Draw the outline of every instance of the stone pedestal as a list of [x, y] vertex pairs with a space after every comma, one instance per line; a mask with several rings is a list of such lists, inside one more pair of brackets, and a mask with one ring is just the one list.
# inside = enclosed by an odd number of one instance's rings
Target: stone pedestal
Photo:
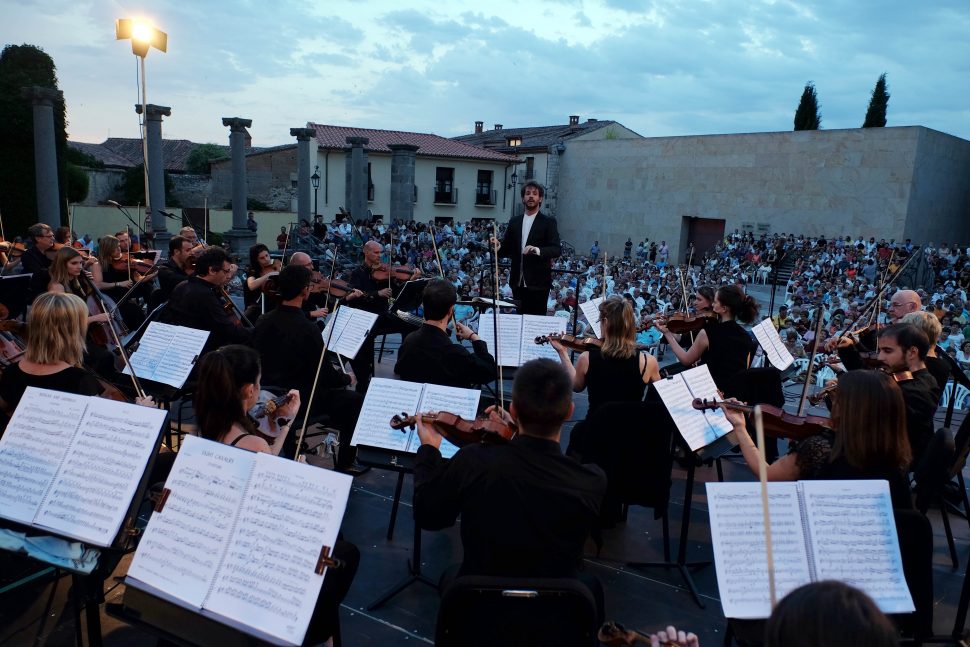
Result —
[[37, 221], [46, 223], [54, 227], [60, 226], [61, 221], [54, 118], [53, 107], [55, 102], [63, 102], [63, 94], [58, 90], [36, 86], [22, 88], [22, 97], [32, 100], [33, 108], [34, 160], [35, 170], [35, 183], [37, 199]]
[[314, 129], [308, 128], [290, 128], [290, 135], [297, 138], [298, 170], [298, 184], [297, 201], [298, 220], [311, 222], [311, 198], [310, 165], [310, 141], [315, 139], [316, 133]]
[[[166, 217], [161, 213], [167, 210], [165, 198], [164, 171], [165, 167], [162, 149], [162, 118], [172, 115], [170, 107], [147, 104], [145, 117], [146, 131], [147, 156], [146, 167], [148, 171], [148, 193], [146, 197], [146, 212], [151, 215], [151, 223], [154, 247], [164, 251], [167, 255], [168, 242], [172, 235], [167, 229]], [[142, 114], [142, 107], [139, 103], [135, 108], [137, 114]]]
[[414, 219], [414, 196], [416, 153], [420, 146], [405, 144], [389, 144], [388, 147], [392, 150], [390, 200], [390, 221], [401, 220], [409, 221]]
[[230, 138], [232, 177], [232, 228], [223, 234], [225, 241], [230, 245], [232, 253], [242, 258], [246, 258], [250, 247], [256, 243], [257, 237], [256, 233], [249, 230], [246, 224], [247, 220], [247, 186], [245, 152], [248, 135], [247, 128], [251, 126], [252, 120], [235, 117], [222, 119], [223, 125], [230, 128]]

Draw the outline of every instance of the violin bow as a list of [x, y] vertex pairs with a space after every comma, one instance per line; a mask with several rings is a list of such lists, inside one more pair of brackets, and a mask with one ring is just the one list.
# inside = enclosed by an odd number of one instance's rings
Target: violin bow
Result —
[[337, 258], [337, 243], [334, 241], [334, 245], [331, 269], [329, 275], [326, 298], [325, 299], [325, 306], [329, 307], [330, 300], [331, 294], [331, 288], [334, 277], [336, 260]]
[[109, 312], [105, 305], [102, 294], [93, 281], [89, 279], [86, 275], [82, 274], [88, 282], [101, 310], [109, 316], [109, 320], [106, 324], [110, 331], [124, 364], [130, 372], [130, 376], [137, 396], [143, 398], [145, 397], [145, 393], [141, 386], [136, 374], [134, 367], [130, 364], [129, 358], [113, 325], [113, 313]]
[[[336, 325], [337, 309], [340, 306], [335, 304], [336, 306], [332, 315], [333, 321], [328, 335], [323, 344], [309, 398], [306, 405], [306, 409], [299, 437], [297, 441], [294, 457], [294, 461], [300, 462], [301, 454], [310, 415], [310, 411], [318, 384], [320, 374], [324, 360], [325, 354], [332, 338], [333, 332]], [[338, 297], [337, 302], [340, 302]]]
[[289, 223], [289, 230], [286, 238], [284, 242], [284, 246], [282, 252], [283, 260], [286, 256], [286, 252], [292, 233], [292, 229], [293, 223]]
[[[805, 408], [808, 397], [808, 391], [811, 383], [815, 368], [817, 352], [813, 352], [808, 359], [809, 361], [805, 381], [803, 387], [798, 410], [798, 415], [801, 416], [805, 415]], [[816, 350], [821, 342], [820, 337], [824, 323], [823, 318], [823, 309], [821, 305], [817, 309], [817, 317], [814, 340]]]
[[[160, 268], [157, 266], [153, 266], [149, 271], [144, 274], [141, 278], [136, 281], [120, 299], [115, 302], [115, 308], [111, 310], [110, 314], [113, 315], [118, 309], [122, 303], [128, 300], [136, 289], [146, 280], [155, 276]], [[130, 262], [129, 264], [129, 272], [130, 270]]]
[[[501, 409], [504, 409], [504, 391], [502, 366], [500, 361], [499, 342], [499, 323], [498, 314], [497, 295], [499, 287], [499, 273], [498, 250], [493, 247], [494, 273], [493, 294], [493, 333], [497, 374], [497, 387]], [[493, 219], [493, 237], [498, 241], [497, 230], [497, 223]]]
[[755, 404], [753, 412], [753, 416], [756, 433], [756, 439], [760, 456], [759, 465], [759, 475], [763, 520], [765, 536], [765, 548], [771, 608], [776, 606], [777, 600], [771, 526], [770, 522], [769, 499], [767, 485], [767, 465], [765, 449], [765, 441], [761, 405]]
[[434, 249], [436, 259], [439, 271], [440, 278], [444, 279], [444, 275], [439, 251], [436, 244], [436, 233], [435, 226], [431, 224], [432, 236], [432, 241]]

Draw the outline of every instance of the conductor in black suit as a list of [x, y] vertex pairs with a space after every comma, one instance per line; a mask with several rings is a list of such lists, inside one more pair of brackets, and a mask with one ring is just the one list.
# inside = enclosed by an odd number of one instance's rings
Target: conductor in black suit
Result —
[[502, 242], [493, 237], [491, 241], [499, 257], [511, 258], [511, 270], [510, 281], [515, 299], [519, 301], [519, 313], [524, 314], [546, 315], [549, 292], [552, 282], [552, 261], [561, 255], [560, 241], [556, 220], [539, 212], [544, 195], [544, 189], [539, 183], [531, 180], [524, 184], [521, 190], [521, 196], [524, 207], [524, 215], [512, 217]]

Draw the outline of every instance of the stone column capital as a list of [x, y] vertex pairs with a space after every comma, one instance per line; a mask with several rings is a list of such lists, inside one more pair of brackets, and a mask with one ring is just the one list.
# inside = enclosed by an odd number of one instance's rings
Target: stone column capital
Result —
[[37, 86], [21, 87], [21, 94], [23, 98], [30, 99], [36, 105], [53, 105], [54, 102], [63, 102], [63, 93], [56, 89]]
[[[163, 116], [167, 117], [171, 115], [171, 108], [166, 106], [162, 106], [154, 104], [147, 104], [146, 109], [147, 109], [146, 120], [156, 120], [160, 121]], [[135, 110], [137, 114], [142, 114], [142, 104], [135, 104]]]
[[316, 134], [315, 129], [309, 128], [304, 128], [290, 128], [290, 135], [296, 137], [298, 141], [308, 141], [315, 138]]
[[251, 127], [252, 123], [252, 119], [247, 119], [236, 117], [226, 117], [221, 119], [223, 126], [230, 127], [231, 133], [245, 133], [247, 128]]
[[350, 144], [354, 148], [362, 147], [369, 143], [369, 138], [365, 137], [352, 136], [346, 138], [346, 143]]
[[388, 144], [388, 148], [393, 151], [411, 152], [415, 152], [419, 150], [420, 146], [411, 144], [401, 143], [395, 144]]

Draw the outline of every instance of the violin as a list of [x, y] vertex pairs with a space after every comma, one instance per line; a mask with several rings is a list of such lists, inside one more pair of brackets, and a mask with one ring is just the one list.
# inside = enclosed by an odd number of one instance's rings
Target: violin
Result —
[[23, 243], [6, 241], [0, 236], [0, 253], [7, 254], [10, 260], [13, 260], [21, 257], [26, 252], [26, 247]]
[[257, 434], [271, 444], [284, 433], [281, 426], [272, 426], [261, 423], [268, 417], [277, 411], [280, 407], [284, 406], [292, 400], [293, 396], [290, 392], [267, 401], [258, 403], [248, 413], [251, 419], [257, 423]]
[[[487, 419], [478, 419], [469, 421], [449, 412], [423, 413], [420, 418], [423, 423], [429, 424], [447, 440], [458, 447], [476, 443], [493, 444], [500, 444], [510, 441], [518, 432], [517, 427]], [[417, 421], [417, 416], [409, 416], [405, 411], [401, 414], [393, 416], [390, 422], [391, 428], [403, 431], [414, 427]]]
[[[537, 336], [534, 341], [536, 345], [542, 345], [553, 341], [557, 341], [563, 346], [569, 350], [580, 352], [588, 351], [591, 347], [602, 348], [604, 341], [598, 338], [594, 337], [575, 336], [566, 334], [553, 333], [548, 335], [541, 336]], [[650, 345], [638, 344], [634, 348], [639, 351], [649, 350]]]
[[[798, 441], [833, 429], [831, 419], [823, 416], [808, 415], [800, 416], [771, 405], [760, 404], [762, 410], [764, 431], [766, 435], [777, 438], [783, 438]], [[699, 410], [710, 410], [720, 408], [750, 413], [754, 410], [753, 406], [733, 402], [710, 400], [695, 398], [692, 403], [693, 408]]]
[[383, 263], [371, 269], [371, 278], [377, 282], [384, 282], [392, 279], [396, 281], [405, 282], [410, 280], [421, 273], [418, 270], [404, 266], [391, 266]]
[[154, 268], [154, 263], [148, 260], [132, 257], [130, 253], [122, 253], [116, 258], [111, 260], [110, 265], [113, 269], [120, 271], [131, 272], [135, 275], [135, 278], [141, 278], [141, 275], [146, 274]]
[[311, 278], [310, 293], [316, 293], [325, 292], [334, 297], [340, 299], [344, 298], [355, 289], [343, 280], [324, 278], [319, 272], [315, 272]]
[[706, 313], [692, 314], [676, 313], [668, 316], [664, 325], [672, 334], [680, 334], [698, 332], [704, 329], [707, 324], [717, 322], [719, 317], [713, 313]]
[[[837, 380], [824, 387], [814, 394], [808, 397], [809, 401], [814, 407], [828, 397], [834, 399], [838, 394], [838, 389], [839, 385]], [[890, 372], [883, 367], [880, 370], [892, 376], [896, 383], [904, 382], [914, 379], [912, 372], [907, 370], [904, 371]]]
[[[598, 629], [597, 638], [600, 643], [613, 647], [628, 646], [638, 643], [651, 644], [650, 636], [635, 630], [628, 630], [621, 624], [614, 621], [607, 621]], [[667, 641], [660, 643], [660, 647], [677, 647], [676, 643]]]

